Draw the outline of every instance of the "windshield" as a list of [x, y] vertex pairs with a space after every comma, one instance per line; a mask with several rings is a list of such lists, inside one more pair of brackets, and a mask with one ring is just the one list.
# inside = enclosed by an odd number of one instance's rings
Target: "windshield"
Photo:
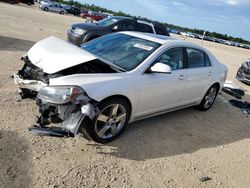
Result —
[[91, 41], [82, 45], [81, 48], [119, 67], [126, 71], [130, 71], [136, 67], [141, 63], [161, 45], [159, 43], [153, 42], [143, 39], [132, 36], [119, 33], [115, 33], [113, 34], [109, 34]]
[[102, 26], [106, 27], [104, 26], [109, 26], [113, 24], [122, 19], [123, 18], [112, 17], [111, 18], [107, 18], [102, 20], [98, 22], [98, 25]]

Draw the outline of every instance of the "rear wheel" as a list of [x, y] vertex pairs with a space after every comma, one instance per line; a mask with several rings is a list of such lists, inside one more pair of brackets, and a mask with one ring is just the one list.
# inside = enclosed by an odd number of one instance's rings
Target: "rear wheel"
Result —
[[200, 110], [205, 111], [209, 109], [213, 104], [217, 96], [219, 89], [220, 88], [216, 85], [214, 85], [210, 87], [206, 93], [198, 107]]
[[113, 98], [100, 103], [98, 107], [99, 107], [100, 112], [93, 120], [85, 121], [86, 124], [81, 128], [85, 129], [81, 132], [85, 132], [85, 136], [89, 137], [93, 140], [100, 143], [106, 143], [114, 140], [119, 136], [121, 135], [128, 123], [130, 114], [130, 107], [126, 101], [122, 99], [117, 98]]
[[45, 6], [44, 11], [48, 11], [50, 10], [46, 7]]
[[59, 13], [63, 15], [64, 13], [64, 11], [60, 11]]

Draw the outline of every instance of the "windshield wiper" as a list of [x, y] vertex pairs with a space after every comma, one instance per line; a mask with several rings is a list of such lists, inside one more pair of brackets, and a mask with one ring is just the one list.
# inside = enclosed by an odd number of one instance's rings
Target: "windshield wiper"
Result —
[[100, 60], [104, 63], [108, 65], [112, 68], [121, 72], [126, 72], [127, 70], [123, 68], [118, 66], [112, 62], [109, 61], [99, 56], [95, 55], [96, 56], [97, 56], [99, 60]]
[[126, 70], [120, 67], [115, 65], [116, 64], [112, 64], [111, 66], [110, 64], [110, 67], [116, 70], [118, 69], [119, 71], [126, 72]]

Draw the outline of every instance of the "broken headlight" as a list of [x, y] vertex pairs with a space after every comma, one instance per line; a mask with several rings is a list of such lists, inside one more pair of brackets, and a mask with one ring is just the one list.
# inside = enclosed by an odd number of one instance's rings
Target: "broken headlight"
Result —
[[75, 86], [47, 86], [49, 87], [44, 87], [39, 90], [38, 94], [38, 98], [42, 100], [50, 103], [59, 104], [63, 104], [67, 103], [71, 101], [80, 95], [85, 93], [85, 92], [82, 88]]

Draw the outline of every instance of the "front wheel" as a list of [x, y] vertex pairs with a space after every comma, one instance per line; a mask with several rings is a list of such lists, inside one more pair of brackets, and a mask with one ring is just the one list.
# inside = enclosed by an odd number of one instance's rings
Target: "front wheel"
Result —
[[217, 96], [219, 89], [217, 85], [214, 85], [210, 87], [206, 93], [198, 107], [200, 110], [205, 111], [209, 109], [213, 104]]
[[114, 140], [119, 136], [121, 135], [128, 123], [131, 111], [129, 105], [125, 100], [117, 98], [113, 98], [100, 103], [98, 107], [99, 107], [100, 113], [92, 120], [87, 121], [85, 125], [81, 127], [84, 129], [83, 132], [87, 133], [88, 136], [93, 140], [99, 143], [105, 143], [110, 142]]
[[64, 11], [60, 11], [59, 13], [63, 15], [64, 13]]

